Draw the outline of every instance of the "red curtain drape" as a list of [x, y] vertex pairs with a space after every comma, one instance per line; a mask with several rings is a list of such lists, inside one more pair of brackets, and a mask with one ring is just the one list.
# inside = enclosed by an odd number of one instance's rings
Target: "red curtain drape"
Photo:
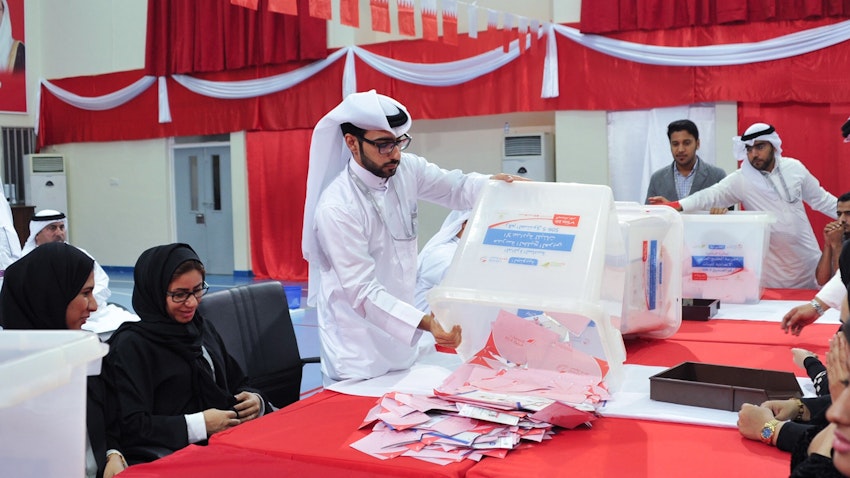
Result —
[[260, 0], [258, 11], [234, 5], [228, 0], [148, 0], [146, 63], [146, 73], [160, 76], [169, 74], [224, 71], [249, 67], [325, 58], [327, 54], [326, 21], [307, 15], [309, 0], [299, 0], [299, 16], [292, 16], [268, 11], [268, 0]]
[[[740, 103], [738, 107], [738, 131], [743, 131], [755, 122], [764, 122], [774, 125], [782, 140], [783, 155], [800, 160], [819, 181], [826, 190], [838, 196], [850, 190], [850, 145], [843, 143], [840, 133], [840, 127], [850, 114], [850, 104], [814, 104], [782, 103], [774, 104]], [[824, 227], [831, 219], [806, 207], [815, 236], [822, 245]]]
[[581, 30], [585, 33], [610, 33], [634, 30], [647, 30], [738, 23], [748, 23], [766, 21], [812, 19], [826, 17], [850, 17], [850, 1], [844, 0], [690, 0], [583, 0], [581, 7]]
[[309, 149], [312, 128], [276, 132], [255, 132], [246, 134], [246, 152], [247, 156], [252, 270], [256, 277], [292, 281], [306, 281], [308, 273], [307, 262], [303, 260], [301, 250], [301, 236], [306, 189]]

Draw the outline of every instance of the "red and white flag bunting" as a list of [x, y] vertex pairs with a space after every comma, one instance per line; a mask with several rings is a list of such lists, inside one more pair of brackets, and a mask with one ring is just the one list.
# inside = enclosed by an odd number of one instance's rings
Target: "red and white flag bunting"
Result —
[[415, 23], [415, 11], [414, 0], [397, 0], [398, 22], [399, 34], [409, 36], [416, 36]]
[[468, 32], [469, 38], [476, 39], [478, 38], [478, 7], [473, 4], [469, 4], [467, 8], [468, 10]]
[[513, 14], [505, 13], [503, 19], [503, 48], [504, 52], [508, 52], [510, 49], [510, 43], [515, 37], [512, 31], [514, 27], [516, 16]]
[[291, 15], [298, 15], [298, 0], [268, 0], [268, 10], [271, 12], [284, 14]]
[[231, 0], [230, 4], [247, 8], [254, 10], [258, 10], [258, 0]]
[[370, 0], [370, 8], [371, 14], [372, 30], [381, 32], [390, 33], [389, 5], [388, 0]]
[[524, 53], [527, 48], [528, 19], [527, 17], [519, 16], [518, 21], [518, 34], [517, 34], [519, 46], [520, 53]]
[[537, 19], [532, 19], [530, 23], [530, 28], [531, 38], [529, 50], [533, 52], [536, 50], [536, 46], [538, 42], [538, 38], [540, 27], [540, 21]]
[[354, 27], [359, 29], [359, 0], [340, 0], [340, 22], [341, 24]]
[[317, 18], [328, 20], [332, 20], [332, 15], [331, 0], [310, 0], [308, 10], [310, 16]]
[[499, 29], [499, 16], [500, 12], [492, 9], [487, 9], [487, 31], [494, 31]]
[[457, 0], [442, 0], [442, 15], [443, 37], [444, 43], [451, 45], [458, 45], [458, 23]]
[[434, 41], [439, 41], [438, 30], [438, 22], [437, 15], [436, 0], [422, 0], [421, 5], [421, 13], [423, 33], [423, 39]]

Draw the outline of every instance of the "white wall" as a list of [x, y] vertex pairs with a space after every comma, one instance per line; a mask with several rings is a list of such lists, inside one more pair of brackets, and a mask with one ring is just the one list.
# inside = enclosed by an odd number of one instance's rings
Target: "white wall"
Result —
[[67, 155], [69, 199], [69, 230], [72, 243], [85, 249], [96, 258], [101, 265], [114, 266], [132, 266], [140, 253], [146, 248], [166, 242], [174, 235], [171, 214], [171, 171], [167, 157], [167, 139], [155, 140], [61, 145], [47, 150]]
[[[144, 141], [57, 145], [46, 151], [66, 154], [69, 159], [69, 212], [72, 240], [92, 253], [105, 266], [132, 266], [139, 252], [149, 246], [176, 240], [172, 208], [171, 166], [167, 139]], [[38, 80], [144, 68], [147, 0], [26, 0], [28, 105], [31, 113], [35, 105]], [[571, 112], [514, 113], [515, 114], [414, 122], [411, 151], [426, 157], [445, 168], [492, 173], [501, 169], [501, 143], [504, 122], [510, 123], [513, 132], [547, 131], [555, 133], [556, 180], [602, 184], [608, 184], [605, 112]], [[234, 260], [236, 270], [250, 270], [250, 255], [244, 132], [231, 134], [231, 149], [234, 222]], [[486, 28], [486, 8], [562, 23], [579, 22], [580, 0], [478, 0], [480, 29]], [[352, 29], [330, 21], [328, 41], [331, 47], [401, 39], [396, 35], [369, 32], [368, 2], [361, 0], [361, 29]], [[424, 243], [440, 225], [447, 211], [435, 206], [423, 205], [420, 211], [420, 243]], [[731, 102], [718, 112], [717, 140], [734, 136], [736, 127], [735, 105]], [[1, 126], [34, 126], [34, 114], [21, 115], [0, 115]], [[459, 31], [466, 32], [466, 4], [459, 4]], [[721, 155], [719, 164], [730, 172], [735, 166], [730, 157], [725, 165]], [[332, 0], [332, 7], [336, 9], [340, 0]], [[109, 184], [111, 177], [118, 180], [118, 185]]]

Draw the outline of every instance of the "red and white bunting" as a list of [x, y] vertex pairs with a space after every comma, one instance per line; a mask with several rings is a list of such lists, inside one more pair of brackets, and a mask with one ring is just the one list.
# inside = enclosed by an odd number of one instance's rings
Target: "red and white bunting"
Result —
[[290, 15], [298, 15], [298, 0], [268, 0], [268, 10], [271, 12]]
[[487, 31], [495, 31], [499, 29], [499, 16], [501, 12], [491, 9], [487, 9]]
[[350, 26], [357, 28], [359, 28], [359, 0], [340, 0], [340, 24]]
[[541, 25], [539, 19], [532, 19], [530, 23], [530, 31], [531, 37], [529, 49], [532, 53], [537, 49], [538, 37]]
[[372, 30], [381, 32], [390, 33], [389, 5], [388, 0], [369, 0], [370, 6]]
[[421, 5], [421, 11], [423, 34], [423, 39], [433, 41], [439, 41], [437, 18], [437, 11], [436, 0], [422, 0]]
[[469, 38], [478, 39], [478, 7], [472, 3], [467, 6], [468, 14], [468, 32]]
[[328, 20], [332, 20], [332, 15], [331, 0], [310, 0], [308, 8], [309, 15], [313, 17]]
[[416, 36], [415, 23], [415, 11], [414, 0], [397, 0], [398, 22], [399, 34], [409, 36]]
[[521, 54], [525, 52], [527, 48], [528, 28], [528, 17], [518, 16], [518, 30], [517, 35], [519, 46], [519, 50]]
[[230, 4], [237, 6], [248, 8], [254, 10], [258, 9], [258, 0], [231, 0]]
[[516, 18], [515, 14], [505, 13], [503, 19], [503, 51], [507, 53], [510, 49], [510, 43], [515, 37], [513, 30]]
[[443, 37], [443, 42], [449, 45], [458, 45], [458, 23], [457, 0], [442, 0], [442, 15]]

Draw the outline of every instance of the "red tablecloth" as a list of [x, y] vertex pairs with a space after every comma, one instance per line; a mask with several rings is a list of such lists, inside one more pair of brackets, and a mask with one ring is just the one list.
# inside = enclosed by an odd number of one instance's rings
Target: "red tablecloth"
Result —
[[[174, 476], [193, 477], [271, 476], [410, 477], [480, 477], [589, 476], [636, 477], [685, 476], [693, 477], [756, 476], [788, 476], [790, 455], [760, 443], [742, 438], [737, 430], [640, 420], [605, 418], [595, 421], [592, 429], [561, 431], [550, 441], [510, 453], [505, 459], [486, 458], [478, 463], [467, 461], [443, 467], [404, 457], [381, 461], [352, 449], [347, 445], [367, 432], [357, 429], [367, 411], [375, 402], [374, 398], [349, 396], [325, 391], [260, 419], [214, 436], [207, 447], [189, 447], [165, 459], [128, 469], [121, 478]], [[742, 321], [714, 320], [706, 322], [686, 322], [677, 334], [666, 340], [637, 340], [627, 342], [628, 364], [672, 366], [687, 360], [730, 365], [791, 371], [803, 377], [804, 372], [793, 365], [790, 347], [800, 346], [822, 354], [827, 350], [827, 340], [836, 330], [836, 326], [816, 324], [805, 328], [802, 338], [784, 334], [777, 323]]]

